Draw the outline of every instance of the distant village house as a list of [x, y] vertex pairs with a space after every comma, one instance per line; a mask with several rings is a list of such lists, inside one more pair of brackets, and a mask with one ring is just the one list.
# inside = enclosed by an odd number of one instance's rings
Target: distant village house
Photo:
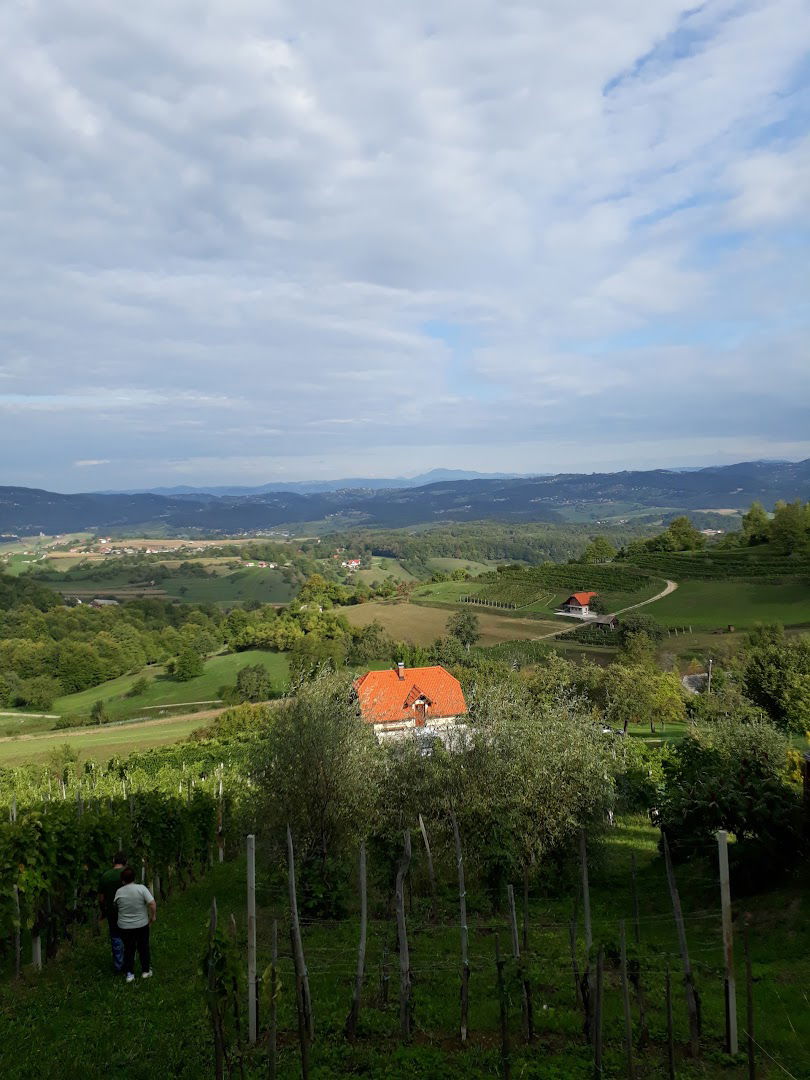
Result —
[[421, 733], [435, 736], [447, 743], [457, 722], [468, 710], [460, 682], [441, 666], [407, 668], [400, 662], [395, 669], [368, 672], [355, 681], [354, 686], [363, 719], [374, 726], [375, 734], [380, 742], [398, 739]]
[[571, 594], [563, 604], [560, 609], [561, 613], [582, 617], [588, 617], [590, 614], [590, 603], [597, 594], [595, 591], [584, 591]]

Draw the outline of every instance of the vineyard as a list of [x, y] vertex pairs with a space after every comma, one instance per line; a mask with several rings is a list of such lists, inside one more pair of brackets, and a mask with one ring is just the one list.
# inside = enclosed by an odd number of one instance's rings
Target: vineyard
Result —
[[659, 581], [641, 570], [619, 565], [545, 564], [537, 567], [527, 568], [508, 567], [480, 578], [481, 585], [469, 593], [468, 602], [516, 608], [551, 611], [572, 592], [583, 590], [598, 592], [611, 609], [625, 606], [654, 594], [660, 587]]
[[758, 554], [755, 549], [732, 551], [705, 551], [690, 553], [654, 553], [633, 556], [633, 566], [645, 571], [680, 580], [744, 580], [753, 578], [766, 583], [770, 581], [800, 580], [810, 584], [810, 559], [804, 557]]
[[37, 969], [84, 925], [96, 927], [96, 887], [101, 872], [109, 868], [112, 852], [123, 848], [138, 876], [163, 900], [204, 873], [219, 855], [232, 814], [232, 802], [228, 793], [234, 761], [225, 765], [221, 748], [200, 752], [192, 745], [132, 756], [125, 766], [112, 762], [106, 770], [89, 761], [81, 772], [65, 763], [58, 776], [33, 768], [0, 771], [0, 971], [18, 973], [29, 960]]

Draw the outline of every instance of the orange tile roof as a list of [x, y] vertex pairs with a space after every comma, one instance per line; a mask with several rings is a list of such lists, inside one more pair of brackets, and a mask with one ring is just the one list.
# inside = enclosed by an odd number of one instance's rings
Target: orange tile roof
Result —
[[396, 669], [369, 672], [357, 679], [354, 685], [360, 703], [362, 716], [367, 722], [378, 723], [400, 722], [415, 718], [414, 703], [423, 697], [426, 701], [425, 719], [457, 716], [466, 712], [466, 703], [459, 681], [441, 666], [405, 668], [401, 679]]
[[574, 599], [582, 606], [587, 606], [593, 597], [598, 594], [594, 591], [586, 591], [584, 592], [577, 592], [572, 594], [568, 599], [567, 603]]

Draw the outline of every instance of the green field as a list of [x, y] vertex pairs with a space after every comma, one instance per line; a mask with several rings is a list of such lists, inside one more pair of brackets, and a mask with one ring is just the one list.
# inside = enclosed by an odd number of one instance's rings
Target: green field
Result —
[[[246, 1006], [245, 945], [245, 861], [222, 864], [160, 906], [152, 938], [155, 978], [128, 986], [108, 973], [109, 947], [104, 931], [79, 926], [75, 941], [37, 975], [29, 971], [0, 985], [0, 1074], [7, 1080], [104, 1080], [113, 1074], [136, 1080], [213, 1076], [212, 1042], [198, 968], [204, 948], [207, 913], [214, 895], [223, 918], [234, 912], [239, 946], [239, 981], [243, 1025]], [[434, 851], [440, 885], [437, 921], [428, 920], [426, 873], [421, 849], [414, 845], [407, 924], [410, 941], [415, 1032], [411, 1046], [402, 1046], [398, 1034], [396, 931], [393, 916], [372, 904], [359, 1039], [350, 1046], [343, 1037], [357, 947], [356, 912], [336, 923], [304, 919], [303, 944], [310, 975], [315, 1033], [310, 1076], [325, 1080], [356, 1076], [394, 1080], [483, 1080], [501, 1075], [498, 1002], [494, 956], [494, 934], [508, 957], [510, 934], [505, 912], [492, 913], [473, 889], [469, 895], [470, 1037], [464, 1048], [458, 1039], [459, 979], [457, 905], [450, 852]], [[651, 1038], [642, 1046], [636, 995], [630, 996], [637, 1077], [666, 1077], [665, 968], [672, 968], [676, 1075], [684, 1080], [735, 1080], [746, 1075], [744, 1035], [736, 1061], [723, 1054], [723, 959], [716, 868], [711, 854], [677, 870], [695, 982], [702, 1001], [703, 1037], [699, 1062], [686, 1054], [687, 1025], [680, 979], [677, 941], [656, 832], [644, 818], [626, 817], [593, 849], [590, 884], [594, 942], [605, 946], [604, 1077], [625, 1076], [621, 991], [617, 964], [619, 919], [627, 919], [631, 960], [639, 959]], [[742, 912], [750, 912], [757, 1075], [762, 1080], [810, 1077], [810, 1016], [806, 996], [810, 978], [810, 925], [802, 882], [741, 898], [732, 875], [739, 1025], [746, 1028], [744, 959], [741, 938]], [[574, 996], [568, 938], [575, 868], [569, 864], [561, 880], [531, 897], [526, 959], [533, 994], [536, 1041], [527, 1047], [520, 1035], [520, 985], [510, 956], [505, 969], [512, 1077], [530, 1080], [591, 1080], [593, 1067]], [[258, 858], [258, 971], [268, 965], [272, 918], [279, 919], [280, 987], [278, 998], [279, 1080], [300, 1077], [292, 963], [280, 931], [289, 924], [283, 874]], [[267, 1077], [267, 1002], [262, 995], [259, 1045], [245, 1049], [243, 1080]], [[636, 857], [640, 910], [638, 948], [633, 941], [630, 855]], [[584, 965], [581, 907], [578, 923], [579, 965]]]
[[[138, 715], [159, 716], [158, 706], [171, 706], [215, 700], [222, 685], [234, 684], [239, 669], [247, 665], [261, 664], [268, 670], [278, 691], [286, 688], [289, 672], [288, 657], [283, 653], [260, 650], [218, 655], [206, 660], [203, 674], [186, 682], [179, 682], [167, 675], [163, 666], [148, 667], [137, 673], [123, 676], [84, 691], [58, 698], [48, 713], [66, 716], [89, 714], [94, 703], [101, 699], [111, 717], [118, 719]], [[27, 734], [52, 728], [53, 721], [27, 718], [22, 711], [15, 716], [0, 716], [0, 734]], [[148, 686], [144, 692], [134, 697], [126, 697], [127, 693], [141, 677], [148, 679]]]
[[230, 606], [252, 601], [261, 603], [282, 604], [289, 602], [295, 590], [284, 578], [281, 571], [261, 568], [244, 568], [231, 573], [215, 573], [204, 576], [176, 573], [163, 579], [156, 578], [154, 586], [149, 584], [149, 570], [145, 569], [140, 579], [133, 582], [133, 571], [124, 569], [117, 570], [111, 564], [109, 572], [92, 579], [83, 575], [59, 577], [44, 583], [65, 595], [78, 597], [85, 600], [97, 596], [110, 596], [124, 599], [142, 596], [168, 597], [192, 604], [212, 604]]
[[428, 564], [432, 569], [446, 573], [450, 573], [461, 568], [474, 576], [491, 571], [499, 564], [495, 561], [478, 561], [460, 558], [444, 557], [436, 557], [428, 559]]
[[202, 712], [152, 721], [115, 723], [108, 725], [56, 731], [23, 738], [0, 738], [0, 768], [45, 762], [57, 748], [67, 745], [79, 752], [81, 760], [89, 759], [104, 762], [115, 756], [122, 757], [134, 752], [186, 739], [192, 731], [203, 726], [209, 713]]
[[749, 628], [758, 623], [779, 622], [786, 626], [810, 626], [810, 584], [770, 584], [753, 581], [682, 581], [675, 592], [645, 609], [658, 621], [667, 626], [690, 626], [703, 629], [717, 629], [732, 625], [736, 628]]
[[[354, 626], [365, 626], [375, 621], [379, 621], [394, 639], [411, 641], [417, 644], [429, 645], [437, 638], [445, 635], [448, 620], [453, 612], [436, 604], [424, 604], [381, 602], [373, 602], [345, 608], [341, 611]], [[523, 619], [476, 609], [481, 635], [480, 644], [486, 646], [507, 640], [535, 638], [561, 630], [560, 623], [538, 619]]]
[[372, 556], [371, 560], [372, 568], [356, 571], [352, 576], [352, 580], [358, 580], [368, 585], [375, 583], [380, 583], [389, 576], [393, 577], [396, 581], [411, 582], [416, 580], [413, 574], [406, 570], [398, 560], [390, 557]]
[[285, 581], [280, 571], [260, 568], [245, 568], [226, 575], [210, 575], [206, 577], [176, 575], [159, 583], [167, 596], [176, 597], [186, 603], [228, 605], [253, 601], [265, 604], [284, 604], [289, 602], [295, 592], [294, 587]]

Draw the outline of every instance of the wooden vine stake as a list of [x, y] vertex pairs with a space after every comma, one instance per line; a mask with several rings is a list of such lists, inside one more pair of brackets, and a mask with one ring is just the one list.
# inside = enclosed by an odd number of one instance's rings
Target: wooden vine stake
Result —
[[214, 961], [214, 948], [217, 925], [217, 910], [216, 899], [212, 898], [209, 921], [207, 968], [207, 986], [214, 1041], [215, 1055], [215, 1080], [224, 1080], [225, 1049], [222, 1023], [217, 1000], [216, 969]]
[[637, 952], [637, 957], [632, 966], [631, 980], [634, 986], [639, 1013], [640, 1031], [640, 1045], [645, 1046], [649, 1036], [646, 1015], [646, 1003], [641, 978], [640, 933], [640, 917], [639, 902], [636, 876], [637, 872], [636, 857], [635, 853], [631, 853], [631, 878], [634, 938]]
[[396, 877], [396, 911], [400, 974], [400, 1032], [403, 1042], [409, 1042], [411, 1035], [411, 981], [405, 910], [404, 886], [411, 859], [411, 840], [410, 833], [407, 829], [404, 833], [404, 843], [403, 856], [399, 864]]
[[500, 1013], [501, 1041], [502, 1073], [505, 1080], [510, 1080], [511, 1074], [511, 1058], [509, 1034], [507, 997], [503, 970], [505, 961], [501, 958], [498, 933], [495, 933], [495, 955]]
[[359, 1018], [362, 989], [364, 979], [367, 935], [367, 885], [365, 841], [361, 841], [359, 856], [360, 919], [360, 929], [357, 966], [354, 989], [350, 1011], [345, 1026], [345, 1033], [350, 1042], [355, 1040]]
[[699, 1002], [694, 984], [686, 937], [683, 915], [666, 834], [662, 834], [666, 871], [678, 936], [684, 976], [684, 990], [689, 1021], [690, 1041], [690, 1053], [695, 1058], [699, 1057], [700, 1047], [699, 1043], [700, 1033]]
[[422, 815], [418, 814], [418, 824], [425, 848], [430, 887], [431, 893], [431, 919], [435, 920], [437, 913], [437, 888], [433, 860], [427, 832]]
[[15, 884], [13, 888], [14, 916], [14, 963], [15, 977], [19, 978], [21, 974], [21, 918], [19, 892], [19, 887]]
[[256, 957], [256, 893], [255, 870], [255, 835], [251, 834], [246, 837], [247, 851], [247, 953], [248, 975], [248, 1038], [251, 1045], [256, 1044], [257, 1034], [257, 980]]
[[276, 1080], [277, 1076], [277, 995], [278, 991], [277, 980], [278, 950], [278, 921], [274, 917], [272, 925], [270, 978], [269, 982], [270, 990], [269, 1013], [268, 1058], [268, 1066], [269, 1080]]
[[584, 1003], [581, 993], [581, 984], [576, 950], [577, 948], [577, 923], [573, 918], [569, 923], [569, 939], [575, 996], [575, 1004], [582, 1007]]
[[749, 1080], [756, 1080], [756, 1068], [755, 1061], [753, 984], [749, 937], [749, 918], [747, 915], [744, 922], [744, 947], [746, 976], [747, 1030], [747, 1052]]
[[469, 990], [469, 980], [470, 974], [468, 948], [468, 933], [464, 865], [460, 836], [456, 817], [453, 812], [451, 819], [453, 828], [459, 892], [460, 945], [461, 953], [461, 985], [460, 1000], [461, 1006], [460, 1037], [462, 1043], [466, 1042], [468, 1031]]
[[670, 965], [667, 961], [665, 977], [666, 1010], [667, 1024], [667, 1046], [668, 1072], [669, 1080], [675, 1080], [674, 1031]]
[[[224, 863], [224, 824], [223, 801], [223, 781], [220, 774], [218, 789], [218, 793], [219, 801], [218, 805], [217, 828], [218, 862]], [[219, 770], [222, 770], [222, 763]]]
[[586, 1037], [589, 1041], [593, 1041], [593, 1004], [595, 995], [594, 980], [591, 964], [591, 954], [593, 945], [587, 857], [587, 842], [586, 833], [583, 828], [580, 832], [580, 856], [582, 887], [584, 929], [585, 943], [585, 970], [582, 977], [582, 988], [585, 1017], [585, 1029]]
[[738, 1040], [736, 998], [736, 983], [733, 950], [733, 937], [727, 838], [727, 832], [721, 829], [717, 833], [720, 879], [722, 928], [725, 966], [725, 985], [726, 1049], [729, 1054], [736, 1055], [738, 1051]]
[[32, 942], [32, 965], [36, 971], [42, 971], [42, 957], [41, 936], [38, 928], [33, 931], [31, 942]]
[[528, 955], [529, 947], [529, 867], [527, 863], [523, 869], [523, 898], [522, 921], [522, 948], [524, 953]]
[[595, 997], [593, 1013], [594, 1018], [593, 1029], [594, 1063], [594, 1074], [595, 1080], [600, 1080], [603, 1074], [602, 1052], [603, 1048], [602, 1042], [603, 1038], [603, 992], [604, 970], [604, 949], [600, 947], [597, 957], [595, 989]]
[[292, 834], [288, 824], [287, 829], [288, 868], [288, 879], [291, 927], [291, 939], [295, 971], [297, 996], [301, 1025], [304, 1037], [302, 1041], [302, 1065], [305, 1057], [308, 1070], [308, 1044], [314, 1036], [314, 1031], [308, 975], [303, 949], [297, 903], [294, 848]]
[[521, 988], [522, 1028], [524, 1040], [528, 1043], [533, 1037], [533, 1023], [531, 989], [524, 961], [521, 957], [514, 890], [511, 884], [507, 886], [508, 902], [511, 928], [513, 955], [521, 982]]
[[[230, 993], [238, 1053], [238, 1060], [240, 1076], [244, 1080], [244, 1070], [240, 1003], [239, 982], [235, 967], [232, 972]], [[231, 913], [229, 921], [229, 928], [233, 948], [236, 953], [238, 935], [235, 915]]]
[[628, 978], [625, 921], [620, 920], [620, 944], [622, 991], [623, 1008], [625, 1028], [625, 1044], [627, 1059], [627, 1074], [628, 1080], [634, 1080], [635, 1074], [633, 1056], [633, 1043], [632, 1022]]

